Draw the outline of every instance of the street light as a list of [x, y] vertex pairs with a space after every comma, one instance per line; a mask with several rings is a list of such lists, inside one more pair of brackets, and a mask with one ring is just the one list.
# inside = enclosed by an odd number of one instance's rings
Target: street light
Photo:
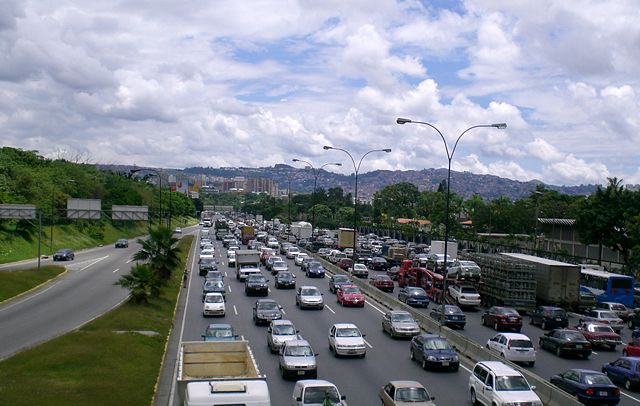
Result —
[[353, 157], [347, 150], [340, 148], [325, 145], [323, 148], [325, 150], [338, 150], [343, 152], [347, 154], [350, 158], [352, 162], [354, 169], [355, 176], [354, 197], [354, 210], [353, 243], [353, 250], [352, 259], [354, 266], [357, 258], [356, 253], [357, 249], [357, 215], [358, 193], [358, 175], [361, 164], [364, 158], [371, 153], [376, 152], [381, 152], [390, 153], [391, 149], [388, 148], [384, 149], [377, 149], [371, 150], [367, 152], [361, 157], [357, 166]]
[[442, 306], [441, 325], [444, 325], [445, 321], [445, 295], [447, 291], [447, 282], [448, 272], [447, 265], [449, 230], [450, 188], [451, 166], [452, 159], [458, 144], [463, 135], [469, 131], [476, 128], [491, 128], [504, 129], [507, 127], [506, 123], [502, 123], [481, 125], [476, 125], [468, 128], [459, 135], [456, 140], [452, 150], [450, 151], [445, 137], [439, 129], [430, 123], [403, 118], [397, 118], [395, 123], [402, 125], [408, 123], [422, 124], [433, 128], [440, 136], [444, 144], [448, 162], [447, 183], [445, 216], [444, 261], [443, 289], [441, 297]]
[[133, 174], [142, 171], [147, 171], [154, 172], [157, 177], [158, 177], [159, 181], [159, 224], [161, 227], [162, 223], [162, 177], [161, 172], [155, 169], [151, 168], [137, 168], [139, 169], [134, 169], [130, 170], [130, 173]]
[[312, 169], [314, 177], [314, 181], [312, 201], [313, 206], [312, 215], [312, 236], [313, 238], [313, 233], [316, 226], [316, 212], [315, 208], [316, 202], [316, 190], [317, 180], [319, 175], [319, 171], [325, 167], [331, 165], [342, 166], [342, 163], [326, 163], [321, 166], [317, 169], [309, 162], [295, 158], [291, 161], [296, 162], [301, 162], [307, 164]]
[[[53, 243], [54, 223], [55, 207], [55, 193], [56, 192], [52, 191], [51, 196], [51, 208], [50, 229], [50, 247], [49, 247], [53, 255], [54, 252], [53, 245]], [[70, 183], [76, 183], [76, 180], [72, 179], [70, 179], [63, 182]]]

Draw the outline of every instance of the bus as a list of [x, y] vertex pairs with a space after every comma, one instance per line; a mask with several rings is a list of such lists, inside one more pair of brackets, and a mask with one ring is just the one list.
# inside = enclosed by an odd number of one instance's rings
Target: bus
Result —
[[614, 302], [621, 303], [630, 308], [634, 307], [634, 288], [635, 282], [633, 277], [614, 273], [599, 269], [594, 269], [591, 267], [582, 267], [581, 274], [580, 283], [594, 294], [598, 303], [605, 302]]

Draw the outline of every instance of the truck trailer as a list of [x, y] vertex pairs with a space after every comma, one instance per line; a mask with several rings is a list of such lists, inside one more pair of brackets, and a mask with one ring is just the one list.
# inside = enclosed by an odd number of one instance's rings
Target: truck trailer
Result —
[[337, 244], [338, 249], [350, 248], [354, 248], [354, 229], [350, 228], [339, 228], [338, 231], [338, 246]]
[[244, 281], [249, 274], [254, 273], [260, 273], [260, 253], [255, 250], [236, 250], [236, 278], [239, 280]]

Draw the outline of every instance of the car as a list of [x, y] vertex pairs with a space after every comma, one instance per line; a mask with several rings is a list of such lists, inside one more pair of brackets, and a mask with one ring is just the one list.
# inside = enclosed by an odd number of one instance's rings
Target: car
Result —
[[624, 321], [614, 312], [609, 310], [591, 309], [585, 312], [584, 316], [580, 317], [579, 322], [581, 323], [585, 321], [597, 322], [610, 325], [615, 332], [619, 334], [625, 325]]
[[586, 321], [587, 322], [582, 322], [575, 326], [575, 329], [581, 332], [584, 337], [591, 343], [593, 347], [599, 346], [602, 347], [607, 347], [611, 350], [615, 350], [616, 346], [622, 344], [621, 338], [619, 334], [615, 333], [611, 326], [605, 324]]
[[472, 405], [480, 404], [487, 405], [505, 405], [509, 404], [516, 405], [543, 406], [542, 402], [535, 392], [535, 386], [530, 386], [526, 379], [522, 373], [507, 365], [498, 361], [481, 361], [476, 363], [469, 378], [468, 386]]
[[256, 295], [262, 295], [267, 296], [269, 292], [268, 279], [266, 279], [264, 275], [260, 273], [253, 273], [248, 275], [245, 279], [245, 293], [247, 296]]
[[203, 276], [205, 277], [205, 281], [210, 280], [215, 280], [224, 281], [224, 275], [221, 271], [215, 270], [210, 270]]
[[458, 306], [454, 305], [443, 305], [441, 304], [436, 306], [430, 310], [430, 317], [436, 320], [440, 323], [442, 323], [443, 314], [443, 310], [442, 306], [444, 306], [444, 324], [452, 328], [464, 329], [466, 322], [466, 316], [463, 312]]
[[310, 380], [301, 380], [297, 381], [294, 387], [292, 397], [292, 406], [318, 406], [325, 404], [335, 406], [346, 406], [346, 396], [341, 395], [337, 387], [332, 383], [325, 380], [312, 379]]
[[395, 286], [393, 282], [389, 276], [385, 275], [373, 275], [369, 280], [369, 284], [373, 286], [382, 291], [393, 293]]
[[227, 260], [228, 262], [228, 266], [231, 267], [235, 268], [236, 262], [236, 255], [237, 254], [233, 253], [229, 255], [228, 256]]
[[301, 272], [302, 271], [306, 273], [311, 263], [316, 263], [320, 265], [321, 265], [316, 259], [310, 256], [306, 256], [308, 257], [304, 257], [300, 265]]
[[442, 368], [457, 371], [459, 368], [460, 361], [456, 352], [445, 338], [435, 334], [423, 333], [413, 337], [410, 344], [410, 358], [420, 363], [423, 369], [438, 368]]
[[303, 252], [299, 252], [295, 257], [294, 260], [294, 264], [300, 267], [304, 258], [309, 258], [309, 256], [308, 254]]
[[594, 293], [589, 290], [590, 289], [585, 286], [580, 285], [578, 305], [579, 310], [583, 312], [596, 306], [597, 302], [597, 299]]
[[336, 293], [338, 288], [343, 285], [349, 285], [353, 284], [353, 283], [349, 277], [345, 275], [339, 274], [335, 274], [330, 277], [329, 282], [329, 290], [334, 293]]
[[118, 239], [115, 243], [115, 248], [128, 248], [129, 246], [128, 240], [124, 238], [120, 238], [122, 239]]
[[578, 331], [569, 329], [554, 329], [539, 337], [538, 345], [540, 349], [545, 349], [554, 352], [559, 357], [570, 355], [576, 355], [585, 359], [589, 358], [592, 352], [592, 345], [590, 341], [585, 338], [583, 334]]
[[514, 362], [521, 362], [526, 363], [530, 366], [534, 366], [536, 359], [536, 352], [532, 342], [526, 335], [518, 333], [498, 333], [487, 341], [486, 346], [488, 350], [495, 353], [505, 359]]
[[453, 266], [448, 267], [447, 273], [450, 277], [454, 277], [460, 280], [471, 280], [478, 281], [480, 280], [481, 270], [479, 266], [474, 261], [462, 260], [457, 260], [453, 262]]
[[436, 398], [431, 396], [426, 389], [421, 383], [414, 381], [388, 381], [379, 391], [379, 397], [382, 403], [382, 406], [401, 406], [409, 404], [413, 406], [435, 406], [434, 399]]
[[291, 272], [286, 271], [278, 272], [278, 273], [275, 277], [275, 287], [278, 289], [283, 289], [288, 288], [290, 289], [295, 288], [296, 284], [295, 274], [294, 276]]
[[629, 319], [633, 312], [629, 309], [623, 304], [615, 302], [601, 302], [596, 304], [596, 309], [602, 309], [614, 312], [621, 319], [626, 322]]
[[314, 261], [310, 263], [309, 264], [306, 270], [306, 276], [310, 278], [325, 278], [326, 274], [325, 268], [324, 268], [320, 262]]
[[53, 261], [69, 261], [74, 260], [75, 256], [74, 251], [70, 249], [58, 249], [53, 255]]
[[293, 244], [288, 242], [285, 242], [280, 245], [280, 254], [282, 255], [286, 255], [287, 251], [288, 251], [289, 247], [293, 246]]
[[539, 306], [531, 313], [530, 320], [530, 325], [539, 325], [544, 330], [559, 328], [564, 328], [568, 327], [568, 316], [566, 310], [562, 308], [550, 306]]
[[582, 403], [586, 405], [615, 405], [619, 403], [620, 399], [620, 390], [606, 375], [601, 372], [587, 369], [570, 369], [570, 370], [554, 375], [550, 378], [550, 382], [554, 385], [565, 391]]
[[265, 262], [265, 266], [268, 271], [272, 271], [273, 264], [276, 262], [284, 262], [284, 260], [281, 256], [275, 255], [271, 255]]
[[640, 357], [640, 331], [634, 331], [634, 333], [632, 336], [632, 341], [630, 342], [623, 348], [622, 353], [623, 356], [627, 356]]
[[383, 331], [388, 333], [392, 338], [401, 337], [412, 337], [420, 333], [420, 327], [413, 317], [409, 312], [401, 310], [393, 310], [384, 314], [382, 320], [382, 327]]
[[392, 280], [397, 281], [398, 279], [398, 274], [400, 270], [400, 267], [398, 266], [394, 266], [389, 268], [386, 270], [386, 275], [390, 277]]
[[277, 320], [282, 319], [282, 307], [275, 300], [269, 299], [258, 299], [253, 307], [253, 320], [256, 325], [267, 325], [273, 320]]
[[[344, 271], [349, 271], [353, 266], [353, 260], [350, 258], [348, 258], [344, 257], [346, 258], [339, 258], [335, 263], [336, 266]], [[334, 257], [335, 259], [335, 254]]]
[[329, 330], [328, 338], [330, 351], [333, 352], [336, 357], [343, 356], [358, 356], [362, 358], [366, 357], [366, 346], [364, 336], [355, 324], [351, 323], [335, 323]]
[[295, 300], [296, 306], [300, 307], [300, 309], [309, 308], [324, 309], [324, 304], [323, 295], [317, 287], [313, 286], [302, 286], [297, 288]]
[[205, 247], [203, 246], [209, 245], [213, 245], [212, 241], [208, 238], [210, 237], [204, 237], [206, 238], [201, 238], [200, 243], [200, 247], [201, 249]]
[[475, 307], [481, 305], [481, 300], [480, 295], [475, 287], [468, 285], [462, 285], [452, 284], [454, 285], [449, 285], [448, 290], [449, 293], [458, 306], [463, 307]]
[[203, 341], [235, 341], [238, 337], [233, 328], [230, 324], [209, 324], [206, 329], [204, 334], [202, 336]]
[[518, 312], [514, 308], [499, 306], [493, 306], [485, 311], [481, 318], [481, 324], [485, 326], [490, 326], [494, 328], [494, 330], [499, 331], [502, 329], [512, 329], [517, 332], [520, 332], [522, 325], [522, 318]]
[[286, 251], [286, 258], [289, 259], [295, 259], [296, 256], [301, 252], [299, 248], [295, 246], [290, 246]]
[[240, 247], [237, 245], [230, 243], [230, 244], [227, 249], [227, 256], [234, 255], [236, 254], [239, 249], [240, 251]]
[[271, 272], [273, 275], [277, 275], [281, 272], [285, 272], [289, 271], [288, 265], [284, 261], [280, 260], [282, 261], [277, 261], [272, 264], [271, 268]]
[[348, 306], [365, 307], [365, 297], [361, 290], [355, 285], [341, 285], [338, 289], [336, 293], [337, 302], [343, 306]]
[[211, 293], [206, 293], [203, 304], [203, 317], [214, 316], [225, 316], [226, 309], [223, 295], [217, 292], [213, 292]]
[[205, 276], [208, 272], [213, 271], [217, 271], [217, 264], [215, 260], [215, 259], [210, 258], [201, 259], [198, 263], [199, 272], [199, 276]]
[[602, 372], [606, 374], [614, 383], [619, 383], [623, 385], [626, 390], [634, 390], [640, 387], [640, 357], [625, 357], [623, 356], [612, 362], [604, 364], [602, 367]]
[[359, 263], [357, 263], [350, 267], [349, 270], [354, 277], [363, 278], [368, 278], [369, 274], [369, 270], [366, 265]]
[[371, 269], [377, 271], [387, 271], [391, 266], [384, 257], [373, 257], [369, 263], [370, 270]]
[[295, 340], [301, 338], [292, 321], [280, 319], [282, 320], [273, 320], [271, 321], [267, 330], [267, 345], [272, 353], [277, 353], [283, 344], [284, 343], [291, 340]]
[[176, 227], [174, 231], [174, 233], [181, 234], [182, 234], [182, 228], [178, 227]]
[[426, 293], [424, 289], [419, 287], [403, 287], [399, 289], [398, 296], [398, 300], [410, 306], [417, 307], [428, 307], [429, 303], [429, 300]]
[[306, 378], [317, 379], [317, 369], [316, 354], [308, 341], [300, 338], [284, 342], [279, 351], [279, 368], [282, 378], [294, 377], [295, 378]]
[[225, 297], [226, 289], [223, 281], [219, 280], [210, 279], [205, 281], [203, 285], [203, 291], [202, 300], [205, 300], [207, 294], [212, 293], [218, 293]]

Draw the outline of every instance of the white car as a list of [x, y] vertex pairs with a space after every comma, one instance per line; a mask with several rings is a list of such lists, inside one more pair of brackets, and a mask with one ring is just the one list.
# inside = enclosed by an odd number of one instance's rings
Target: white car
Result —
[[368, 278], [369, 272], [369, 271], [366, 265], [359, 263], [355, 263], [351, 269], [350, 269], [353, 276], [361, 278]]
[[238, 246], [232, 245], [227, 248], [227, 255], [234, 254], [240, 249]]
[[299, 248], [294, 246], [292, 246], [288, 248], [286, 252], [286, 258], [290, 259], [294, 259], [296, 255], [300, 253], [301, 252]]
[[272, 353], [277, 353], [283, 344], [283, 343], [287, 341], [301, 339], [292, 321], [280, 319], [281, 320], [272, 320], [267, 330], [267, 345]]
[[471, 306], [473, 307], [481, 305], [481, 298], [478, 292], [475, 287], [466, 285], [450, 285], [448, 288], [449, 293], [458, 306], [462, 307], [465, 306]]
[[526, 379], [520, 372], [501, 362], [497, 361], [480, 361], [475, 366], [470, 376], [468, 386], [472, 404], [494, 405], [520, 404], [524, 404], [532, 406], [543, 406], [542, 402], [535, 392], [535, 386], [530, 386]]
[[307, 308], [311, 308], [324, 309], [324, 303], [322, 294], [318, 288], [314, 286], [302, 286], [297, 288], [296, 293], [296, 305], [300, 307], [300, 309]]
[[330, 351], [332, 351], [336, 357], [344, 355], [345, 356], [359, 356], [364, 358], [366, 354], [366, 346], [364, 336], [355, 324], [351, 323], [335, 323], [330, 329], [328, 338]]
[[229, 254], [227, 259], [229, 268], [230, 267], [235, 267], [236, 263], [236, 254], [234, 253], [230, 253], [232, 254]]
[[294, 261], [295, 265], [300, 266], [301, 266], [302, 262], [303, 262], [304, 258], [309, 258], [309, 255], [301, 252], [296, 255]]
[[536, 356], [536, 352], [532, 342], [526, 335], [517, 333], [499, 333], [487, 341], [486, 347], [490, 350], [503, 358], [513, 362], [526, 362], [529, 366], [533, 366], [535, 364]]
[[222, 294], [217, 292], [215, 293], [207, 293], [205, 296], [203, 306], [203, 317], [212, 316], [225, 316], [226, 310], [224, 298]]
[[347, 405], [345, 396], [341, 396], [336, 386], [332, 383], [328, 381], [316, 379], [311, 379], [307, 380], [298, 380], [295, 385], [292, 396], [292, 406], [321, 406], [328, 395], [331, 405], [340, 406], [345, 406]]

